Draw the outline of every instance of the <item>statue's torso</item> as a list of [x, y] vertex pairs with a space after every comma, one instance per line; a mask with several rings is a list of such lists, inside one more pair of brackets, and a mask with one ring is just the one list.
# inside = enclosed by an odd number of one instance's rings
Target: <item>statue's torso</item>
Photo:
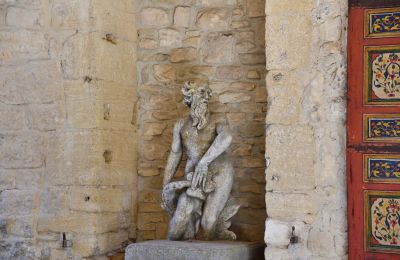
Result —
[[217, 135], [216, 124], [215, 120], [210, 119], [205, 128], [201, 130], [199, 130], [195, 127], [192, 126], [193, 122], [189, 116], [185, 121], [181, 131], [182, 142], [188, 156], [188, 159], [197, 161], [201, 159], [213, 142]]

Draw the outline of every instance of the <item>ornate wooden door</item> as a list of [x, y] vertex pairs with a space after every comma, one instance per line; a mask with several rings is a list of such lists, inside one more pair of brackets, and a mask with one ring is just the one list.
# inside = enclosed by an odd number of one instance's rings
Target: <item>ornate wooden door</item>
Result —
[[348, 50], [348, 131], [347, 154], [349, 259], [400, 259], [400, 0], [351, 0], [349, 13]]

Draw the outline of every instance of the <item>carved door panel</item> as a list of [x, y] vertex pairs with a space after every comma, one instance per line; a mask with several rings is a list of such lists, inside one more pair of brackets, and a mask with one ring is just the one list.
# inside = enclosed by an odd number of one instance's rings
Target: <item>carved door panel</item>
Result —
[[347, 163], [349, 259], [400, 259], [400, 0], [351, 0], [349, 12], [348, 63], [348, 118]]

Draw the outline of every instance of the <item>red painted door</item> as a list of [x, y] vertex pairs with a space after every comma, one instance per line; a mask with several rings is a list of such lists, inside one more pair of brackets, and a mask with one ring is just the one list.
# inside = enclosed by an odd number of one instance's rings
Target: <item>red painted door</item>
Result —
[[348, 49], [348, 124], [347, 160], [349, 259], [400, 259], [400, 0], [351, 0], [349, 14]]

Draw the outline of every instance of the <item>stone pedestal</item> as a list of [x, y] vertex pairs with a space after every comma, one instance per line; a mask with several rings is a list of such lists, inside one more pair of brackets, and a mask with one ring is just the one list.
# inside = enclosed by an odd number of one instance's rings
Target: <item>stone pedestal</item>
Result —
[[179, 241], [157, 240], [152, 240], [129, 245], [126, 249], [125, 260], [255, 260], [264, 259], [264, 243], [248, 242], [215, 241]]

